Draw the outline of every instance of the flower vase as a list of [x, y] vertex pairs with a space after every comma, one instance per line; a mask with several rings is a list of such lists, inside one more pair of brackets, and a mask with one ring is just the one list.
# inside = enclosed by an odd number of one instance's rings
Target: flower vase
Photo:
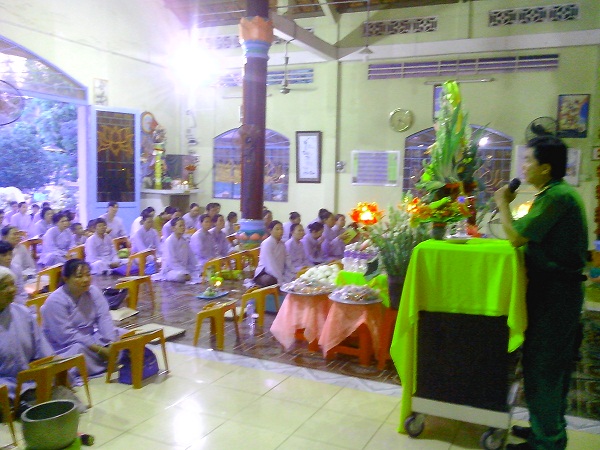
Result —
[[191, 171], [188, 175], [188, 184], [190, 189], [193, 189], [194, 185], [194, 179], [193, 174]]
[[447, 225], [446, 223], [438, 222], [433, 222], [432, 224], [431, 233], [431, 237], [436, 240], [444, 240], [445, 238]]
[[388, 275], [388, 286], [389, 304], [389, 308], [394, 310], [398, 310], [402, 293], [405, 277], [392, 277]]

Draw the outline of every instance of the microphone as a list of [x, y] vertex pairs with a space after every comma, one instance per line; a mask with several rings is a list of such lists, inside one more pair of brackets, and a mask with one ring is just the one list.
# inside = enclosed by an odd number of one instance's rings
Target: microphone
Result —
[[[514, 178], [509, 182], [508, 187], [509, 192], [513, 193], [519, 188], [521, 184], [521, 180], [518, 178]], [[491, 218], [490, 216], [490, 221], [493, 220], [498, 213], [500, 208], [496, 208], [492, 213]]]

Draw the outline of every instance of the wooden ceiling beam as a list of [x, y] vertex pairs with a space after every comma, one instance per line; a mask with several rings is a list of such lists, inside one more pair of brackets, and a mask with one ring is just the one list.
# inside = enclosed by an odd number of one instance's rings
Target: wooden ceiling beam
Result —
[[278, 37], [287, 41], [294, 40], [294, 45], [306, 49], [327, 61], [338, 60], [338, 48], [317, 37], [312, 33], [297, 25], [294, 21], [282, 16], [272, 13], [271, 18], [274, 28], [274, 34]]

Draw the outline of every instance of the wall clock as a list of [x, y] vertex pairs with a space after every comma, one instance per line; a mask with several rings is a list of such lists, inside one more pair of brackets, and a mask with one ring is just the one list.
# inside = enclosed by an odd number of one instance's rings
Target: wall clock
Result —
[[398, 108], [390, 113], [389, 122], [390, 126], [394, 131], [401, 132], [406, 130], [412, 125], [413, 121], [413, 115], [411, 111], [406, 109]]

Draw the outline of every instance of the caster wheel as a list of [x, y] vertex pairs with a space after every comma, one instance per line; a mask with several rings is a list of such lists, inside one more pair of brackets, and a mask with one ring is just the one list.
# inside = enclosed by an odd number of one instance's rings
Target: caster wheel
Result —
[[503, 448], [504, 441], [506, 437], [506, 430], [500, 429], [491, 428], [482, 434], [480, 441], [480, 445], [482, 449], [489, 450], [498, 450]]
[[424, 428], [424, 422], [425, 416], [422, 414], [413, 414], [405, 420], [404, 425], [406, 431], [409, 436], [415, 438], [419, 436], [423, 432]]

